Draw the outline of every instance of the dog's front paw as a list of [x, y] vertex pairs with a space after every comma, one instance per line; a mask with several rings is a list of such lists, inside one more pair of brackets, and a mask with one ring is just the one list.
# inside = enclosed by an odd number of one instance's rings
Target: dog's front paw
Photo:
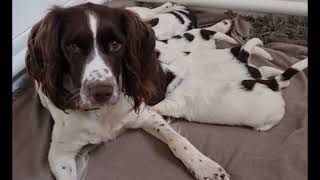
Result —
[[195, 159], [193, 165], [189, 169], [193, 176], [198, 180], [230, 180], [230, 176], [226, 172], [219, 164], [210, 159], [206, 157], [205, 157], [196, 160]]

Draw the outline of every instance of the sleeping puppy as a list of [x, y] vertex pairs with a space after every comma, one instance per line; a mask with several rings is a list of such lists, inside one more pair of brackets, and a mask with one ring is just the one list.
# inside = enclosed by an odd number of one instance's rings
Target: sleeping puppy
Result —
[[126, 9], [132, 11], [138, 15], [143, 21], [149, 21], [155, 18], [158, 14], [165, 13], [175, 10], [181, 9], [185, 9], [185, 7], [183, 6], [176, 5], [170, 2], [166, 2], [160, 6], [155, 8], [139, 7], [126, 7]]
[[206, 180], [210, 179], [229, 180], [229, 176], [220, 165], [203, 154], [186, 139], [173, 129], [160, 115], [150, 108], [164, 98], [167, 86], [173, 78], [172, 73], [164, 71], [159, 63], [155, 49], [155, 38], [153, 30], [133, 13], [128, 10], [120, 8], [110, 8], [106, 6], [87, 3], [67, 8], [55, 7], [40, 21], [32, 29], [28, 41], [28, 48], [26, 58], [27, 69], [36, 86], [36, 90], [43, 106], [49, 111], [54, 121], [52, 132], [52, 138], [48, 155], [50, 169], [57, 180], [76, 180], [82, 177], [75, 159], [81, 149], [88, 144], [98, 144], [112, 140], [128, 129], [135, 129], [140, 128], [166, 143], [174, 155], [182, 161], [196, 179]]
[[172, 3], [168, 2], [158, 7], [151, 9], [144, 7], [127, 7], [126, 9], [132, 11], [138, 15], [141, 19], [151, 25], [153, 29], [158, 40], [163, 40], [168, 39], [174, 36], [182, 33], [186, 31], [197, 27], [197, 21], [195, 15], [189, 10], [184, 6], [176, 5]]
[[248, 126], [260, 131], [267, 131], [280, 122], [285, 112], [285, 103], [280, 91], [289, 85], [289, 79], [297, 73], [307, 68], [308, 63], [307, 59], [300, 61], [289, 68], [284, 72], [275, 68], [265, 66], [258, 68], [248, 63], [248, 61], [255, 47], [263, 44], [259, 39], [253, 38], [247, 42], [244, 46], [225, 49], [196, 49], [184, 57], [176, 60], [165, 67], [177, 77], [168, 85], [166, 98], [162, 101], [151, 108], [164, 116], [168, 116], [178, 118], [184, 118], [190, 121], [215, 124]]
[[[239, 44], [231, 37], [225, 34], [231, 30], [232, 25], [232, 21], [229, 19], [225, 19], [211, 26], [202, 28], [198, 28], [190, 30], [182, 34], [174, 36], [173, 38], [167, 40], [157, 41], [156, 44], [156, 50], [158, 50], [159, 57], [158, 58], [160, 61], [166, 64], [170, 64], [177, 59], [182, 58], [190, 54], [196, 49], [220, 49], [219, 44], [222, 41], [231, 45], [228, 47], [236, 46], [234, 45]], [[259, 55], [267, 59], [272, 60], [272, 57], [264, 50], [260, 47], [254, 47], [253, 52], [251, 53]]]
[[197, 20], [194, 14], [190, 10], [183, 6], [173, 6], [174, 10], [166, 13], [158, 14], [157, 14], [155, 18], [154, 18], [148, 22], [152, 27], [155, 33], [157, 40], [165, 40], [169, 39], [174, 36], [177, 35], [181, 34], [187, 31], [198, 27]]
[[[224, 41], [231, 44], [237, 44], [237, 43], [234, 39], [227, 35], [226, 34], [232, 27], [232, 21], [229, 19], [225, 19], [209, 27], [197, 28], [192, 29], [180, 34], [176, 35], [171, 38], [164, 40], [158, 40], [172, 47], [176, 46], [176, 45], [185, 50], [192, 49], [193, 49], [192, 45], [198, 47], [202, 45], [206, 47], [210, 47], [215, 48], [216, 46], [215, 40], [219, 40]], [[181, 47], [182, 43], [183, 44], [187, 47], [183, 48]], [[190, 43], [185, 43], [188, 42]]]
[[[228, 20], [223, 20], [215, 25], [204, 28], [198, 28], [187, 31], [185, 33], [174, 36], [170, 39], [158, 41], [156, 43], [156, 49], [159, 53], [158, 59], [162, 62], [168, 64], [172, 63], [176, 58], [187, 55], [195, 48], [209, 48], [216, 49], [217, 45], [216, 44], [216, 40], [220, 40], [234, 45], [238, 43], [232, 38], [224, 34], [225, 32], [229, 31], [232, 25], [232, 22]], [[221, 23], [222, 21], [227, 22], [227, 24]], [[220, 31], [214, 31], [218, 29]]]

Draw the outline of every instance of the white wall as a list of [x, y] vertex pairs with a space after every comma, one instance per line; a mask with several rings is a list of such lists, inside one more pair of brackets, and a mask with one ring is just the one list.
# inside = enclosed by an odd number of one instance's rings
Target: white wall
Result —
[[13, 0], [12, 4], [13, 9], [12, 14], [13, 19], [12, 20], [13, 24], [11, 25], [13, 26], [12, 39], [13, 39], [23, 32], [23, 30], [30, 28], [32, 24], [33, 24], [41, 18], [44, 14], [46, 10], [46, 9], [55, 4], [60, 5], [62, 5], [71, 0], [34, 0], [30, 1], [26, 0]]

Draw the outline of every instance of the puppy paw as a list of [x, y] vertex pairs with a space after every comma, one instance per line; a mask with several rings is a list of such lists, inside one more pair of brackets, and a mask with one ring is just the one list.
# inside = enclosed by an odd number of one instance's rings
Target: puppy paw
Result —
[[251, 44], [253, 46], [263, 45], [263, 43], [261, 39], [257, 38], [254, 38], [250, 39], [247, 43], [247, 44]]
[[259, 45], [263, 45], [263, 42], [258, 38], [253, 38], [249, 40], [248, 40], [244, 46], [241, 48], [243, 49], [250, 54], [251, 54], [254, 48]]
[[172, 11], [177, 10], [185, 10], [186, 8], [187, 7], [176, 4], [172, 4], [174, 5], [168, 8], [169, 9]]
[[167, 2], [164, 4], [162, 5], [166, 8], [168, 8], [174, 6], [174, 4], [173, 3], [168, 1], [169, 2]]
[[270, 61], [274, 60], [273, 59], [273, 58], [270, 53], [267, 52], [267, 51], [260, 47], [256, 46], [254, 48], [253, 46], [252, 53], [253, 54], [255, 54], [265, 58], [266, 59]]

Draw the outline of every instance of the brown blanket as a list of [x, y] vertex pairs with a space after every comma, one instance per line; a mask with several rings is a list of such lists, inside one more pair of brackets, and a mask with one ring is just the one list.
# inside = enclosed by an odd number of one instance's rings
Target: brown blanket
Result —
[[[282, 92], [286, 103], [286, 113], [279, 125], [267, 132], [259, 132], [243, 127], [236, 127], [212, 125], [186, 122], [182, 120], [172, 124], [176, 128], [181, 128], [181, 133], [185, 136], [201, 151], [222, 165], [231, 175], [231, 180], [307, 180], [307, 136], [308, 132], [307, 125], [307, 101], [308, 79], [307, 72], [299, 74], [292, 78], [290, 86]], [[112, 142], [103, 145], [91, 152], [86, 179], [92, 180], [192, 180], [193, 178], [179, 160], [175, 158], [166, 145], [141, 130], [127, 132]], [[50, 115], [42, 106], [33, 89], [29, 79], [24, 93], [13, 102], [13, 145], [12, 156], [13, 180], [50, 180], [54, 179], [50, 172], [47, 157], [53, 121]], [[264, 45], [274, 58], [272, 62], [253, 56], [251, 62], [258, 66], [267, 65], [285, 69], [307, 55], [307, 48], [293, 44], [277, 43], [271, 43]], [[240, 19], [235, 19], [235, 26], [230, 34], [240, 42], [249, 34], [248, 24]], [[198, 13], [199, 24], [213, 24], [224, 17], [205, 13]]]

